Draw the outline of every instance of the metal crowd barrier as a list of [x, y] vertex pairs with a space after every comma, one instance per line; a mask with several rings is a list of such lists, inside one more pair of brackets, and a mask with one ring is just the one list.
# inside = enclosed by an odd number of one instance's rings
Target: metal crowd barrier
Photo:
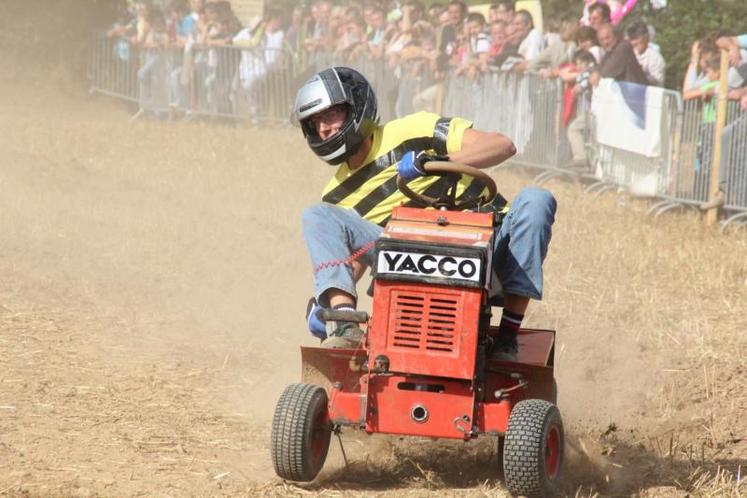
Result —
[[720, 169], [721, 187], [725, 194], [725, 200], [724, 209], [729, 212], [729, 216], [724, 222], [723, 229], [732, 224], [747, 226], [747, 110], [741, 108], [738, 102], [728, 102], [727, 123], [722, 133], [722, 155]]
[[[659, 199], [650, 212], [657, 214], [683, 206], [697, 207], [709, 198], [715, 110], [699, 100], [683, 102], [680, 93], [659, 88], [661, 107], [654, 109], [658, 114], [657, 126], [660, 139], [657, 153], [649, 156], [602, 144], [595, 139], [598, 122], [589, 108], [586, 117], [586, 154], [590, 166], [588, 170], [569, 169], [568, 131], [563, 125], [563, 91], [560, 82], [544, 80], [536, 76], [511, 73], [493, 73], [474, 80], [461, 76], [450, 76], [445, 83], [443, 114], [464, 116], [473, 120], [477, 128], [499, 131], [513, 138], [519, 153], [511, 162], [545, 169], [534, 181], [541, 183], [555, 176], [572, 174], [591, 181], [586, 191], [597, 194], [612, 189], [628, 191], [632, 194]], [[724, 207], [728, 215], [723, 224], [738, 223], [747, 225], [747, 111], [738, 108], [738, 103], [732, 101], [729, 105], [728, 120], [722, 138], [721, 184], [726, 198]]]
[[126, 39], [109, 37], [97, 33], [91, 65], [91, 91], [138, 102], [139, 114], [148, 113], [161, 117], [170, 117], [177, 112], [189, 117], [204, 116], [248, 120], [256, 124], [287, 123], [297, 84], [291, 53], [284, 50], [227, 46], [210, 47], [191, 45], [181, 48], [139, 48]]
[[660, 214], [670, 209], [685, 205], [697, 206], [708, 199], [713, 138], [714, 122], [709, 122], [707, 117], [704, 123], [704, 117], [709, 115], [709, 111], [704, 112], [701, 100], [690, 100], [684, 102], [678, 126], [672, 128], [672, 133], [678, 144], [672, 167], [668, 172], [669, 183], [668, 188], [660, 193], [663, 201], [652, 208], [652, 212]]
[[557, 173], [564, 174], [562, 170], [569, 158], [568, 143], [562, 123], [562, 85], [556, 80], [547, 80], [534, 75], [521, 75], [511, 72], [497, 72], [483, 75], [474, 80], [461, 76], [451, 76], [446, 80], [443, 114], [463, 116], [472, 120], [476, 128], [500, 132], [512, 138], [517, 147], [518, 154], [511, 162], [549, 170], [550, 175], [545, 175], [544, 180]]
[[105, 35], [95, 34], [94, 49], [89, 68], [91, 83], [91, 89], [100, 93], [137, 102], [139, 93], [137, 74], [140, 58], [139, 50], [127, 40], [116, 38], [109, 38]]
[[[476, 128], [498, 131], [513, 138], [519, 152], [512, 163], [543, 169], [534, 181], [540, 183], [559, 175], [579, 176], [592, 182], [587, 191], [597, 193], [610, 189], [625, 189], [632, 193], [660, 199], [649, 211], [657, 215], [680, 206], [697, 206], [709, 198], [715, 115], [712, 105], [695, 99], [684, 103], [677, 92], [661, 90], [661, 109], [657, 109], [660, 144], [653, 157], [601, 144], [594, 138], [598, 123], [590, 112], [586, 118], [586, 152], [591, 166], [589, 170], [569, 169], [570, 152], [567, 130], [563, 124], [563, 87], [560, 81], [509, 72], [495, 72], [482, 75], [475, 79], [451, 75], [439, 83], [427, 69], [428, 65], [409, 62], [393, 68], [385, 58], [373, 58], [367, 53], [340, 56], [327, 51], [303, 54], [303, 68], [290, 52], [228, 46], [216, 47], [191, 46], [181, 49], [139, 49], [127, 41], [98, 34], [90, 68], [91, 90], [138, 103], [140, 112], [161, 115], [179, 112], [188, 116], [206, 116], [248, 120], [254, 123], [286, 123], [296, 90], [301, 83], [321, 68], [341, 64], [356, 68], [369, 78], [379, 98], [380, 114], [383, 122], [420, 110], [428, 102], [443, 115], [464, 117], [473, 120]], [[731, 223], [747, 225], [747, 112], [733, 101], [729, 106], [727, 124], [722, 136], [721, 186], [725, 194], [726, 225]]]
[[[674, 91], [657, 89], [661, 94], [660, 107], [653, 108], [649, 106], [648, 111], [659, 111], [659, 122], [655, 124], [659, 139], [658, 153], [650, 156], [599, 143], [595, 138], [600, 119], [617, 119], [612, 116], [595, 116], [590, 109], [587, 119], [590, 134], [587, 152], [590, 161], [591, 171], [584, 176], [595, 181], [587, 188], [587, 192], [601, 193], [607, 190], [624, 188], [634, 195], [646, 197], [677, 198], [681, 194], [672, 184], [672, 175], [677, 175], [677, 132], [681, 120], [683, 107], [680, 95]], [[675, 179], [675, 185], [679, 185]]]
[[[710, 191], [710, 181], [715, 135], [715, 103], [705, 103], [699, 99], [685, 101], [677, 126], [672, 128], [672, 133], [676, 142], [671, 167], [667, 172], [668, 188], [659, 192], [659, 196], [662, 200], [651, 208], [650, 212], [658, 215], [669, 210], [683, 206], [697, 206], [708, 200]], [[747, 111], [740, 108], [739, 102], [728, 102], [727, 122], [721, 136], [722, 150], [720, 169], [720, 188], [725, 194], [724, 210], [728, 213], [722, 226], [747, 222]]]

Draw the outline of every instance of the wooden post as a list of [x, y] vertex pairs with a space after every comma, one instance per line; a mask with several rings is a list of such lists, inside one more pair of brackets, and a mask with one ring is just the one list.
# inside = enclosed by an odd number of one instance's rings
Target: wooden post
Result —
[[[726, 122], [728, 83], [727, 83], [729, 64], [728, 53], [726, 50], [721, 50], [720, 79], [718, 92], [716, 124], [714, 128], [713, 147], [713, 154], [710, 172], [710, 191], [709, 200], [714, 200], [719, 193], [720, 175], [720, 167], [722, 151], [722, 133]], [[716, 206], [708, 210], [706, 214], [706, 225], [711, 226], [717, 223], [719, 218], [720, 206]]]

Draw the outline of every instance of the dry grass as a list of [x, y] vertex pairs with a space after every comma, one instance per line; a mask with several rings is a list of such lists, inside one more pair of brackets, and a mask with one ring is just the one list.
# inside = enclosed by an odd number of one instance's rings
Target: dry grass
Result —
[[[0, 243], [0, 356], [0, 496], [186, 495], [341, 496], [396, 495], [503, 496], [490, 440], [467, 445], [346, 436], [351, 468], [345, 469], [336, 447], [319, 482], [299, 488], [273, 478], [267, 447], [269, 416], [280, 388], [298, 377], [297, 343], [311, 343], [303, 331], [302, 311], [312, 283], [298, 225], [301, 208], [315, 201], [330, 171], [310, 155], [295, 132], [194, 125], [127, 124], [127, 112], [105, 100], [64, 97], [52, 92], [25, 99], [24, 89], [7, 87], [0, 102], [0, 221], [5, 231]], [[645, 217], [646, 202], [621, 196], [586, 197], [578, 185], [559, 182], [547, 186], [559, 198], [560, 208], [546, 271], [546, 300], [531, 306], [527, 324], [557, 328], [560, 404], [570, 435], [565, 493], [570, 496], [740, 496], [747, 453], [747, 377], [745, 373], [747, 278], [747, 234], [720, 235], [704, 226], [690, 213], [653, 221]], [[496, 171], [501, 189], [510, 197], [532, 180], [525, 171]]]

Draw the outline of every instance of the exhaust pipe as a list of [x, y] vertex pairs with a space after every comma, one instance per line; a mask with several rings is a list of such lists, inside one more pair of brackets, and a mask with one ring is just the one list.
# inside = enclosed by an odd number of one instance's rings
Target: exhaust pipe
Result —
[[422, 405], [415, 405], [411, 410], [410, 416], [413, 421], [417, 423], [426, 423], [429, 414], [427, 409]]

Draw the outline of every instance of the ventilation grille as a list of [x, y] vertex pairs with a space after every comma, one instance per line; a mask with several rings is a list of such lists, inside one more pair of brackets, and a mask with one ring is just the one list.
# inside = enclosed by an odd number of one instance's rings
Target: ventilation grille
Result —
[[392, 297], [392, 316], [394, 316], [394, 325], [390, 335], [390, 346], [400, 348], [433, 352], [453, 353], [457, 349], [458, 323], [460, 304], [460, 296], [439, 295], [435, 296], [423, 293], [394, 291]]

